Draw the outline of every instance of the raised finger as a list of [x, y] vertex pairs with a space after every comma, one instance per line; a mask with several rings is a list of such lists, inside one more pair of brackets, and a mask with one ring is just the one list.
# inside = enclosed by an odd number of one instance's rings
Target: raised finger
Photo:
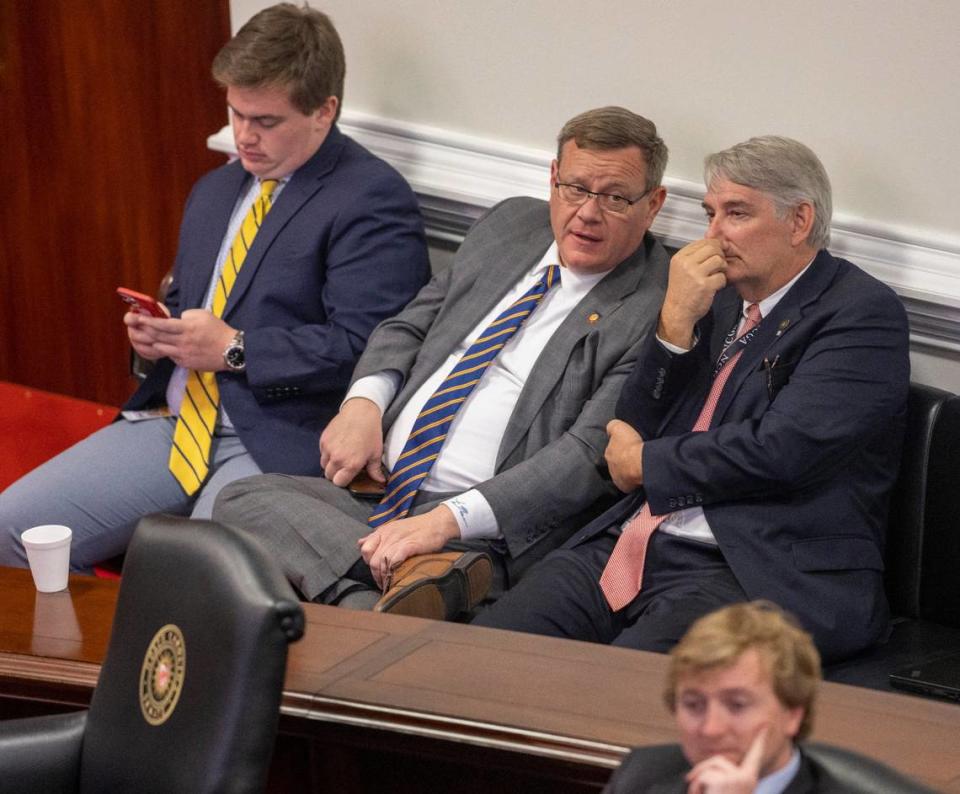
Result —
[[769, 732], [769, 726], [765, 724], [761, 727], [750, 746], [741, 763], [740, 768], [749, 773], [755, 778], [759, 779], [761, 766]]
[[692, 256], [703, 249], [712, 247], [711, 244], [713, 242], [705, 238], [701, 238], [690, 242], [681, 248], [676, 254], [679, 255]]

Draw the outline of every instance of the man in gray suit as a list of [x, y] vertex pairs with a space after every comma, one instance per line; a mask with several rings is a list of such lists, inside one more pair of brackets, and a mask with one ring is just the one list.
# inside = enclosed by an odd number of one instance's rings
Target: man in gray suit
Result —
[[[668, 255], [648, 231], [666, 196], [661, 183], [668, 152], [653, 123], [620, 107], [589, 110], [568, 122], [559, 134], [557, 159], [552, 163], [550, 202], [515, 197], [491, 209], [471, 230], [449, 268], [438, 274], [400, 314], [378, 326], [356, 368], [345, 402], [320, 438], [321, 462], [327, 479], [270, 475], [243, 480], [221, 492], [213, 518], [255, 532], [266, 542], [305, 598], [325, 603], [449, 619], [483, 599], [492, 581], [495, 592], [511, 585], [526, 568], [562, 542], [617, 491], [600, 470], [608, 422], [640, 341], [655, 321], [666, 283]], [[359, 492], [358, 474], [385, 496], [381, 504]]]

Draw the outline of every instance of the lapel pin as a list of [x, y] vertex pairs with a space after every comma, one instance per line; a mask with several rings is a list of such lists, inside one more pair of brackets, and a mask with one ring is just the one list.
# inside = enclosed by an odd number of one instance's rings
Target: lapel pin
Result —
[[588, 315], [587, 322], [592, 325], [597, 323], [601, 316], [595, 312]]
[[784, 331], [788, 328], [791, 323], [790, 319], [784, 319], [779, 325], [776, 335], [778, 337], [782, 335]]

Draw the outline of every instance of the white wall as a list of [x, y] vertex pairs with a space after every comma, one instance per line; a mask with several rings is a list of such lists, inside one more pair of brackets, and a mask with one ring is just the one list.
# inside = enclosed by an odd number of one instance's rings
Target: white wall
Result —
[[[654, 119], [671, 151], [669, 176], [698, 182], [703, 155], [755, 134], [781, 133], [803, 140], [821, 156], [834, 183], [836, 209], [843, 214], [959, 239], [960, 229], [954, 191], [960, 183], [960, 102], [958, 98], [960, 3], [955, 0], [805, 0], [801, 3], [778, 0], [619, 0], [486, 0], [482, 2], [423, 0], [313, 0], [313, 4], [330, 14], [343, 37], [348, 59], [346, 107], [380, 116], [547, 150], [563, 120], [588, 107], [620, 103]], [[231, 0], [234, 29], [270, 0]]]
[[[667, 172], [672, 195], [655, 231], [688, 239], [697, 234], [700, 172], [703, 155], [757, 134], [778, 133], [802, 139], [820, 155], [834, 184], [835, 221], [842, 225], [832, 247], [893, 285], [907, 300], [914, 328], [913, 379], [960, 392], [960, 215], [954, 193], [960, 185], [960, 45], [960, 0], [805, 0], [801, 4], [777, 0], [621, 0], [617, 2], [570, 0], [310, 0], [332, 17], [344, 41], [348, 60], [345, 110], [356, 115], [351, 133], [396, 165], [418, 189], [442, 186], [442, 194], [482, 206], [516, 192], [545, 194], [546, 166], [557, 130], [567, 118], [589, 107], [619, 103], [653, 119], [672, 152]], [[273, 0], [230, 0], [233, 31]], [[378, 138], [377, 119], [398, 126]], [[459, 197], [459, 186], [476, 186], [473, 197]], [[458, 167], [478, 154], [478, 164], [465, 172]], [[942, 329], [949, 341], [935, 338]]]

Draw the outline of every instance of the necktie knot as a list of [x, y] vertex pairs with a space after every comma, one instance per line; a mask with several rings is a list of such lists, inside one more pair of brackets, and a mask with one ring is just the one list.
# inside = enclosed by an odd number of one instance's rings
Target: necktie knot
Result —
[[279, 183], [279, 180], [271, 179], [264, 180], [261, 180], [261, 190], [259, 196], [259, 200], [263, 202], [269, 208], [272, 200], [272, 196]]
[[747, 306], [745, 313], [747, 320], [738, 336], [741, 336], [751, 330], [758, 325], [762, 318], [761, 312], [758, 303], [752, 303]]
[[556, 264], [552, 264], [547, 267], [541, 280], [548, 291], [560, 278], [560, 266]]

